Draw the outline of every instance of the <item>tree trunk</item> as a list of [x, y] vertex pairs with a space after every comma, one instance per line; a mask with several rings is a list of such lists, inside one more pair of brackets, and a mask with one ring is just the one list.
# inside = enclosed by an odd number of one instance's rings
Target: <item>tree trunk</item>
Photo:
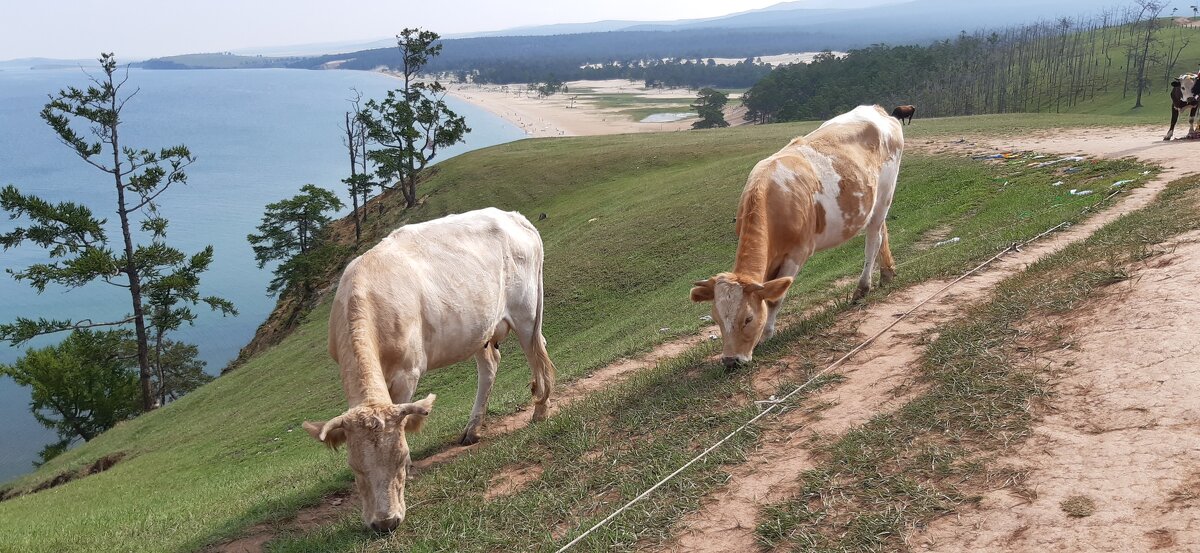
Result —
[[[118, 207], [125, 253], [125, 266], [123, 270], [128, 276], [137, 344], [137, 352], [139, 367], [139, 378], [142, 395], [143, 410], [148, 412], [155, 409], [151, 384], [152, 374], [149, 361], [148, 338], [142, 302], [140, 275], [134, 259], [134, 249], [121, 175], [120, 152], [117, 127], [115, 121], [111, 127], [114, 164], [113, 171], [118, 198]], [[116, 99], [115, 94], [111, 101], [111, 109], [116, 112]]]
[[[358, 184], [356, 179], [357, 173], [358, 138], [356, 135], [354, 124], [352, 122], [351, 115], [348, 111], [345, 115], [346, 143], [348, 150], [351, 172], [351, 181], [349, 193], [352, 200], [352, 217], [354, 222], [355, 240], [357, 245], [361, 239], [361, 230], [359, 210], [358, 195], [356, 188]], [[365, 150], [362, 155], [366, 155]]]

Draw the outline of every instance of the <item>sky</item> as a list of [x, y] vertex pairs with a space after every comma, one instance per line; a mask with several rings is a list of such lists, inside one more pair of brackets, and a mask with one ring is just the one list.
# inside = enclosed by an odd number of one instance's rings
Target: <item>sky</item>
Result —
[[[102, 51], [113, 51], [123, 60], [189, 53], [226, 51], [331, 42], [366, 41], [394, 36], [402, 27], [422, 27], [444, 34], [499, 30], [518, 26], [587, 22], [610, 19], [667, 20], [710, 17], [769, 6], [781, 0], [436, 0], [432, 1], [389, 0], [0, 0], [0, 60], [31, 57], [90, 59]], [[829, 4], [832, 0], [803, 0], [813, 5]]]

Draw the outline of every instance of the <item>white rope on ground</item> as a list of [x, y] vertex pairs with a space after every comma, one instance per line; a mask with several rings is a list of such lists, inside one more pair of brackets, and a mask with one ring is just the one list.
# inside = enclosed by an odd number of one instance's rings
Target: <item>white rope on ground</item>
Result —
[[[1065, 221], [1029, 239], [1019, 243], [1014, 243], [992, 257], [953, 280], [899, 316], [892, 322], [781, 398], [769, 401], [770, 406], [748, 421], [694, 457], [682, 466], [655, 484], [556, 551], [556, 553], [563, 553], [652, 493], [762, 418], [778, 409], [782, 404], [846, 361], [904, 320], [917, 310], [952, 287], [996, 261], [1009, 252], [1018, 251], [1023, 247], [1071, 224]], [[1120, 192], [1119, 190], [1081, 211], [1081, 215]], [[764, 402], [755, 402], [762, 406]]]

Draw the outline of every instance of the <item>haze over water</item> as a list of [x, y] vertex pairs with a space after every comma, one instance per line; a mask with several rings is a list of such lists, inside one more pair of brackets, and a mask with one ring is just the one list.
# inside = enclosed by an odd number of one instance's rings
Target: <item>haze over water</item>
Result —
[[[209, 373], [216, 374], [248, 341], [276, 301], [265, 293], [270, 268], [258, 270], [245, 236], [255, 230], [266, 204], [295, 194], [306, 182], [335, 190], [345, 199], [343, 179], [348, 173], [348, 160], [338, 132], [354, 86], [368, 98], [380, 98], [398, 83], [376, 72], [279, 70], [130, 71], [126, 91], [138, 93], [126, 106], [121, 134], [122, 146], [157, 149], [182, 143], [190, 148], [197, 161], [187, 169], [188, 184], [173, 187], [159, 198], [161, 210], [170, 221], [166, 242], [190, 255], [210, 244], [215, 247], [215, 261], [202, 278], [201, 292], [230, 299], [241, 314], [224, 318], [200, 307], [195, 327], [185, 327], [174, 338], [198, 344]], [[88, 165], [60, 142], [38, 115], [49, 94], [67, 86], [86, 87], [87, 75], [78, 69], [0, 70], [0, 186], [11, 184], [50, 201], [74, 201], [91, 207], [97, 216], [109, 219], [109, 237], [115, 247], [119, 237], [111, 178]], [[101, 284], [70, 291], [55, 287], [42, 294], [0, 273], [0, 322], [11, 322], [18, 316], [117, 319], [130, 310], [127, 291]], [[0, 420], [6, 421], [0, 439], [0, 483], [30, 470], [39, 450], [56, 436], [40, 426], [29, 412], [29, 392], [9, 379], [0, 377]], [[473, 128], [465, 143], [440, 152], [438, 161], [466, 151], [524, 138], [523, 131], [484, 111], [447, 96], [446, 101]], [[25, 246], [0, 253], [0, 269], [20, 269], [48, 259], [41, 248]], [[21, 351], [0, 344], [0, 363], [12, 363]], [[10, 231], [15, 223], [0, 216], [0, 232]], [[33, 346], [56, 343], [62, 335], [31, 342]]]

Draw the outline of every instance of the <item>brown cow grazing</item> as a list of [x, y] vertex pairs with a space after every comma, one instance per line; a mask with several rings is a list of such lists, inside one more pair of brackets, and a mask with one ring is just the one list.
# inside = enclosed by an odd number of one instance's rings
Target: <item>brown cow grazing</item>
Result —
[[750, 361], [756, 344], [774, 335], [777, 313], [795, 276], [813, 253], [843, 244], [866, 229], [866, 261], [853, 299], [859, 300], [869, 291], [876, 257], [881, 255], [881, 283], [886, 284], [895, 276], [895, 265], [889, 248], [886, 219], [893, 198], [904, 146], [903, 127], [878, 106], [863, 106], [828, 121], [812, 134], [792, 140], [784, 149], [755, 165], [742, 194], [735, 227], [739, 239], [733, 271], [694, 283], [690, 298], [697, 302], [713, 301], [713, 318], [721, 330], [723, 341], [722, 361], [728, 368]]
[[897, 106], [892, 112], [891, 116], [903, 122], [907, 119], [908, 124], [911, 124], [912, 120], [915, 115], [916, 107], [912, 105]]

